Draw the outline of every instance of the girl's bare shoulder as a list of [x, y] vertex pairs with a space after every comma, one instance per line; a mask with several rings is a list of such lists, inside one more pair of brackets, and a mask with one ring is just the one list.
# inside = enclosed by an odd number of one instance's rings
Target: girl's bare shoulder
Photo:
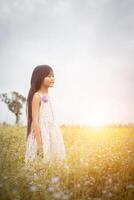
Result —
[[35, 92], [33, 96], [33, 101], [35, 101], [38, 102], [36, 101], [40, 102], [41, 100], [41, 95], [37, 92]]

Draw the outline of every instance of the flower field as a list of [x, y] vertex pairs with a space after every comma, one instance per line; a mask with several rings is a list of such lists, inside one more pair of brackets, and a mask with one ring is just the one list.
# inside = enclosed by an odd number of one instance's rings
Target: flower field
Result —
[[0, 200], [53, 200], [57, 199], [66, 200], [134, 200], [134, 128], [130, 127], [131, 128], [103, 127], [98, 128], [92, 127], [61, 127], [65, 143], [67, 157], [65, 162], [45, 163], [43, 159], [39, 158], [36, 161], [25, 164], [24, 159], [26, 144], [26, 128], [24, 127], [5, 125], [0, 125]]

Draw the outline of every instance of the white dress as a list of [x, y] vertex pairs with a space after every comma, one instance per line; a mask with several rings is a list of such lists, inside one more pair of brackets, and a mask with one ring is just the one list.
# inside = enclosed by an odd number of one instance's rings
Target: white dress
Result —
[[[38, 92], [35, 92], [40, 96], [41, 100], [41, 103], [39, 113], [39, 123], [41, 131], [42, 140], [43, 148], [43, 159], [47, 161], [61, 160], [65, 160], [66, 156], [66, 153], [63, 138], [61, 131], [56, 121], [54, 105], [54, 102], [50, 95], [48, 94], [43, 95]], [[31, 131], [27, 139], [26, 146], [25, 158], [25, 162], [32, 161], [37, 158], [37, 145], [36, 140], [31, 129]]]

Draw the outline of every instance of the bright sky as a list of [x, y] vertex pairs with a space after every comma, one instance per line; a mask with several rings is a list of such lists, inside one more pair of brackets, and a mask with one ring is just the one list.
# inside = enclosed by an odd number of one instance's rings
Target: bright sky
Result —
[[[28, 92], [32, 70], [37, 64], [48, 64], [53, 67], [55, 74], [55, 86], [49, 90], [54, 95], [57, 114], [57, 120], [61, 123], [95, 124], [112, 123], [121, 123], [134, 122], [134, 28], [134, 1], [130, 0], [75, 0], [11, 0], [0, 0], [0, 58], [1, 62], [0, 69], [0, 92], [9, 92], [14, 90], [26, 96]], [[0, 121], [14, 122], [14, 118], [13, 114], [9, 112], [4, 103], [0, 103]], [[25, 124], [25, 110], [21, 121]]]

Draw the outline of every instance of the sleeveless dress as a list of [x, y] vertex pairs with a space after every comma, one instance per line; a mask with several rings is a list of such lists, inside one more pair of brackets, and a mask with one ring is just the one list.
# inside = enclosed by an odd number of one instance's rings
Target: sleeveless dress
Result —
[[[41, 102], [39, 112], [39, 124], [41, 132], [42, 141], [43, 147], [43, 159], [47, 161], [64, 160], [65, 160], [66, 157], [66, 153], [63, 138], [62, 134], [57, 122], [56, 121], [53, 99], [51, 98], [49, 94], [47, 94], [43, 95], [38, 92], [36, 92], [40, 97], [41, 98]], [[28, 136], [26, 144], [25, 161], [26, 164], [28, 161], [32, 161], [36, 159], [37, 157], [37, 145], [35, 137], [33, 133], [33, 132], [32, 128], [31, 131], [29, 135]]]

